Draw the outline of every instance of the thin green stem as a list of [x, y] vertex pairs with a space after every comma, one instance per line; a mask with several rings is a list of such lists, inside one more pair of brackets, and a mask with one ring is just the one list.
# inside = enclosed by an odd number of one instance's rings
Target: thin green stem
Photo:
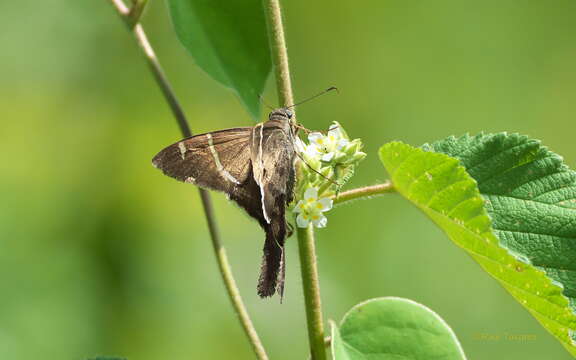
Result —
[[[301, 267], [306, 307], [308, 330], [312, 360], [326, 360], [326, 351], [324, 347], [324, 334], [318, 275], [316, 261], [313, 226], [305, 230], [298, 228], [298, 235]], [[287, 107], [294, 104], [288, 60], [287, 49], [282, 19], [282, 14], [279, 0], [263, 0], [268, 27], [278, 95], [281, 106]], [[297, 124], [295, 114], [291, 120]]]
[[332, 196], [334, 204], [340, 204], [348, 201], [389, 193], [396, 191], [394, 187], [391, 182], [386, 182], [386, 183], [363, 187], [350, 190]]
[[307, 318], [308, 333], [311, 355], [312, 360], [326, 360], [326, 355], [323, 320], [322, 313], [320, 292], [315, 248], [314, 229], [312, 223], [306, 228], [298, 228], [297, 232], [298, 238], [302, 279]]
[[[289, 67], [287, 49], [284, 33], [281, 9], [279, 0], [263, 0], [265, 8], [266, 15], [273, 62], [277, 89], [279, 101], [281, 106], [286, 107], [290, 106], [294, 104]], [[295, 116], [291, 119], [296, 123]]]
[[[250, 342], [256, 355], [259, 360], [269, 360], [267, 355], [245, 307], [233, 276], [230, 264], [227, 257], [225, 249], [221, 242], [210, 196], [206, 190], [199, 189], [208, 227], [219, 269], [228, 294], [232, 303], [233, 307]], [[125, 23], [134, 34], [136, 40], [145, 57], [148, 65], [178, 124], [183, 137], [191, 137], [192, 133], [182, 108], [161, 66], [141, 24], [133, 22], [134, 18], [138, 21], [147, 0], [136, 0], [134, 4], [140, 8], [134, 11], [127, 7], [122, 0], [110, 0], [113, 5]]]

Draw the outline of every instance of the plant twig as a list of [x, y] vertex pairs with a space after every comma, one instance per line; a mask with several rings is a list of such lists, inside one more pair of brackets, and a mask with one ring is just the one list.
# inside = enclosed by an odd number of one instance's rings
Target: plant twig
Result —
[[386, 193], [395, 192], [395, 189], [392, 183], [386, 181], [386, 183], [363, 187], [350, 190], [340, 193], [331, 197], [335, 205], [336, 204], [340, 204], [349, 201], [377, 195], [381, 195]]
[[[128, 8], [122, 0], [110, 0], [113, 5], [125, 23], [134, 34], [136, 40], [145, 57], [146, 61], [172, 112], [178, 124], [183, 137], [191, 137], [192, 133], [184, 113], [166, 76], [145, 33], [141, 24], [137, 22], [143, 10], [146, 0], [136, 0], [133, 5], [139, 8]], [[263, 360], [269, 360], [267, 355], [245, 307], [232, 273], [225, 249], [221, 242], [209, 193], [203, 189], [199, 190], [218, 266], [228, 294], [237, 315], [258, 359]]]
[[312, 223], [306, 229], [298, 227], [297, 233], [298, 237], [303, 288], [304, 292], [311, 356], [312, 360], [325, 360], [326, 356], [323, 321], [321, 303], [315, 247], [314, 230]]

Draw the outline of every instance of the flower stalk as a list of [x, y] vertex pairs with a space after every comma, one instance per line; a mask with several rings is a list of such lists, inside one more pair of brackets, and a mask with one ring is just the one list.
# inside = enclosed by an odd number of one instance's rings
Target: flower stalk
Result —
[[395, 192], [396, 190], [391, 182], [386, 182], [386, 183], [363, 187], [350, 190], [334, 195], [331, 198], [335, 205], [358, 199], [367, 198], [388, 193]]

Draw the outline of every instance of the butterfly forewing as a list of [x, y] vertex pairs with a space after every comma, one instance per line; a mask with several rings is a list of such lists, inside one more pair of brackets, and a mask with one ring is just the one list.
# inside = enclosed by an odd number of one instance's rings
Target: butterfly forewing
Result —
[[245, 182], [250, 172], [250, 149], [249, 145], [251, 128], [233, 128], [194, 136], [180, 141], [165, 148], [154, 157], [153, 164], [165, 174], [178, 180], [196, 184], [200, 186], [228, 193], [232, 188]]

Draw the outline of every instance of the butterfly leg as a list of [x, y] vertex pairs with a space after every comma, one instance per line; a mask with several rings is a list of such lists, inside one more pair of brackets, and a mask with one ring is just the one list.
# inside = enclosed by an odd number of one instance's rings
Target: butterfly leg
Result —
[[287, 227], [287, 233], [286, 237], [291, 237], [293, 235], [294, 231], [294, 229], [291, 223], [286, 223]]

